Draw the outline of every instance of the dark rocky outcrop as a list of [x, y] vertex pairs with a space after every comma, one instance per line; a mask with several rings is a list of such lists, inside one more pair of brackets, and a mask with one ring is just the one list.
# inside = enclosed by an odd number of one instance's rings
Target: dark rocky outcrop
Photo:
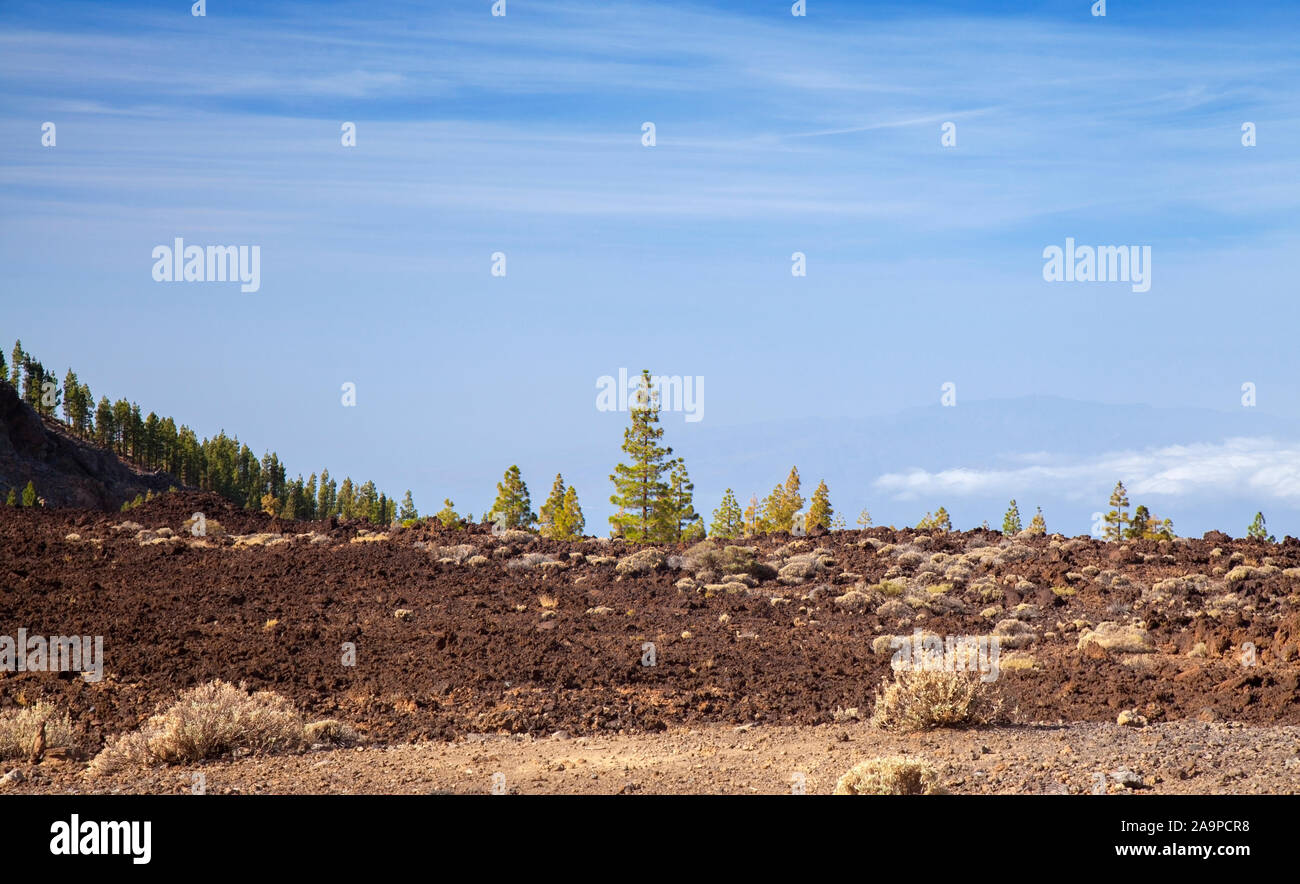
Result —
[[11, 487], [17, 489], [20, 495], [29, 480], [33, 482], [39, 497], [50, 507], [74, 507], [117, 510], [124, 502], [151, 491], [159, 493], [181, 484], [167, 473], [142, 471], [126, 463], [112, 453], [76, 437], [57, 421], [40, 416], [20, 398], [15, 388], [0, 380], [0, 503]]

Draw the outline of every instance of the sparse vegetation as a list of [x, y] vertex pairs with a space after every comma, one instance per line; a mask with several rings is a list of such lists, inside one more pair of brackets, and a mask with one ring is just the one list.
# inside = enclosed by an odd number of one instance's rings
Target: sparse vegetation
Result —
[[108, 773], [126, 766], [191, 763], [232, 753], [266, 754], [300, 751], [306, 742], [302, 718], [287, 698], [270, 691], [248, 692], [243, 688], [218, 680], [187, 690], [166, 710], [152, 717], [137, 731], [117, 736], [93, 761], [90, 769], [97, 773]]
[[1004, 535], [1013, 536], [1022, 530], [1021, 519], [1016, 501], [1012, 499], [1004, 516], [1001, 530]]
[[1001, 715], [1001, 703], [988, 683], [981, 681], [977, 674], [919, 670], [904, 670], [895, 673], [893, 681], [886, 679], [877, 694], [871, 724], [886, 730], [901, 732], [912, 732], [941, 728], [959, 728], [981, 726], [996, 723]]
[[907, 795], [936, 794], [939, 790], [937, 783], [938, 777], [934, 768], [922, 760], [898, 756], [869, 759], [858, 763], [840, 777], [834, 788], [833, 795]]
[[27, 707], [0, 711], [0, 759], [15, 760], [26, 760], [32, 757], [42, 742], [41, 730], [44, 730], [42, 749], [76, 749], [75, 733], [67, 713], [57, 711], [53, 704], [42, 701]]
[[810, 503], [806, 521], [806, 528], [811, 531], [815, 526], [830, 530], [834, 511], [829, 500], [829, 492], [825, 481], [821, 480], [815, 490]]
[[928, 512], [916, 525], [916, 531], [952, 532], [953, 528], [950, 517], [945, 508], [941, 506], [934, 514]]
[[800, 493], [801, 481], [797, 467], [793, 466], [784, 484], [776, 486], [764, 502], [762, 512], [758, 519], [757, 527], [760, 533], [787, 532], [792, 530], [795, 514], [803, 509], [804, 499]]
[[1039, 507], [1029, 526], [1029, 531], [1032, 536], [1042, 536], [1046, 535], [1047, 531], [1044, 517], [1042, 513], [1041, 507]]
[[1120, 480], [1115, 487], [1109, 501], [1110, 509], [1103, 518], [1105, 527], [1103, 536], [1106, 541], [1119, 541], [1124, 537], [1126, 526], [1131, 522], [1127, 514], [1127, 509], [1130, 504], [1125, 487]]
[[709, 530], [709, 536], [723, 539], [735, 539], [743, 536], [745, 529], [744, 514], [739, 505], [731, 488], [727, 488], [720, 504], [713, 514], [713, 520]]
[[456, 512], [454, 508], [454, 502], [449, 498], [445, 498], [443, 508], [434, 516], [444, 528], [450, 528], [459, 525], [462, 521], [460, 517]]
[[531, 509], [531, 502], [527, 486], [517, 465], [512, 465], [505, 472], [502, 482], [497, 484], [497, 497], [491, 509], [492, 518], [507, 529], [529, 530], [536, 522], [538, 517]]
[[1276, 538], [1268, 533], [1264, 516], [1261, 512], [1257, 512], [1251, 524], [1247, 530], [1247, 536], [1252, 539], [1265, 541], [1271, 543], [1276, 543]]

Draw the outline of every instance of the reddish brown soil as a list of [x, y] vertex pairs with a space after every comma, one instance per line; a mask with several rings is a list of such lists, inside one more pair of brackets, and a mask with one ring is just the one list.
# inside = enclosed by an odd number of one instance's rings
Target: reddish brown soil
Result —
[[[358, 525], [280, 524], [203, 495], [171, 494], [124, 514], [61, 510], [0, 510], [0, 633], [104, 635], [106, 677], [96, 685], [70, 673], [0, 674], [0, 709], [47, 699], [69, 708], [91, 752], [111, 733], [130, 729], [185, 688], [218, 678], [283, 692], [311, 717], [339, 717], [380, 743], [449, 740], [475, 733], [647, 733], [709, 724], [826, 724], [842, 706], [870, 713], [875, 689], [889, 672], [889, 654], [872, 654], [871, 639], [920, 627], [943, 634], [984, 634], [1007, 613], [982, 618], [986, 605], [1009, 611], [1022, 600], [1041, 608], [1036, 641], [1021, 652], [1034, 668], [1005, 668], [996, 686], [1020, 722], [1113, 721], [1121, 709], [1136, 709], [1154, 722], [1203, 717], [1267, 724], [1300, 724], [1296, 648], [1300, 619], [1296, 581], [1280, 570], [1300, 566], [1300, 545], [1217, 540], [1117, 545], [1086, 540], [1064, 553], [1057, 537], [1017, 540], [1033, 552], [1028, 561], [993, 564], [984, 571], [1006, 589], [992, 602], [958, 586], [951, 594], [967, 601], [967, 613], [934, 615], [902, 627], [867, 610], [846, 611], [832, 601], [857, 582], [879, 582], [897, 558], [858, 544], [865, 536], [907, 547], [915, 532], [841, 532], [802, 541], [833, 553], [834, 567], [798, 586], [767, 579], [747, 593], [680, 590], [681, 569], [619, 579], [612, 564], [575, 563], [563, 570], [513, 569], [504, 564], [529, 552], [624, 556], [635, 550], [616, 542], [503, 541], [485, 530], [395, 529], [387, 540], [357, 543]], [[314, 531], [328, 538], [315, 544], [303, 537], [273, 546], [236, 548], [230, 539], [196, 543], [192, 537], [150, 545], [111, 527], [125, 521], [175, 530], [197, 509], [235, 534], [284, 529], [288, 538]], [[1144, 620], [1158, 651], [1138, 657], [1077, 651], [1078, 634], [1057, 623]], [[1275, 565], [1277, 572], [1233, 584], [1230, 603], [1221, 573], [1205, 593], [1158, 599], [1148, 588], [1163, 578], [1230, 568], [1234, 552], [1247, 564]], [[995, 532], [936, 535], [923, 553], [961, 553], [979, 542], [1004, 543]], [[470, 544], [489, 559], [483, 564], [441, 562], [415, 543]], [[1133, 583], [1120, 589], [1065, 577], [1090, 565], [1117, 571]], [[755, 540], [762, 561], [790, 537]], [[657, 666], [642, 666], [642, 642], [657, 644]], [[1257, 665], [1241, 665], [1242, 642], [1256, 644]], [[356, 666], [340, 663], [344, 642], [356, 643]], [[1069, 583], [1075, 595], [1055, 595], [1050, 587]], [[1187, 654], [1200, 641], [1204, 655]]]

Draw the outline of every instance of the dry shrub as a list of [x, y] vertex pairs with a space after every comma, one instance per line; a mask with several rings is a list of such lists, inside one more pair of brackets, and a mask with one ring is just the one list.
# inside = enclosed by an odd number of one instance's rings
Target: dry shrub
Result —
[[554, 555], [539, 553], [526, 553], [518, 558], [507, 561], [505, 567], [509, 570], [513, 571], [518, 570], [526, 570], [538, 567], [542, 565], [558, 561]]
[[219, 679], [183, 692], [170, 708], [150, 718], [139, 731], [121, 735], [105, 747], [92, 763], [92, 772], [105, 773], [131, 765], [184, 764], [217, 757], [234, 752], [257, 754], [300, 751], [305, 743], [303, 721], [287, 698], [268, 690], [248, 694], [242, 684], [237, 687]]
[[45, 733], [46, 749], [62, 748], [76, 749], [76, 739], [68, 713], [56, 714], [53, 704], [42, 701], [30, 707], [4, 710], [0, 715], [0, 759], [27, 759], [34, 753], [41, 725], [45, 722]]
[[697, 575], [704, 572], [717, 572], [719, 564], [719, 551], [716, 544], [708, 540], [704, 540], [690, 547], [683, 556], [683, 565], [684, 569]]
[[351, 727], [334, 719], [324, 719], [307, 724], [303, 730], [304, 740], [311, 745], [322, 744], [336, 746], [353, 746], [361, 741], [360, 735]]
[[937, 784], [937, 775], [934, 769], [924, 761], [900, 756], [868, 759], [857, 764], [837, 780], [833, 795], [906, 795], [935, 794], [941, 791]]
[[877, 693], [871, 724], [886, 730], [904, 732], [922, 731], [940, 727], [959, 728], [992, 724], [1000, 719], [1002, 704], [989, 683], [981, 681], [978, 674], [917, 670], [896, 671], [893, 683], [886, 679], [881, 682], [883, 690]]

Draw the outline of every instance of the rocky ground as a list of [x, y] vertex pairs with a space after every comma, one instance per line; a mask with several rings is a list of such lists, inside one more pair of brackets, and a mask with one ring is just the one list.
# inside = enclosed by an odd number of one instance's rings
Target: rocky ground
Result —
[[[705, 791], [788, 791], [790, 774], [802, 767], [810, 791], [828, 791], [834, 777], [862, 754], [911, 749], [943, 766], [945, 784], [955, 791], [1042, 791], [1054, 776], [1073, 791], [1091, 791], [1095, 773], [1134, 767], [1137, 791], [1296, 791], [1294, 725], [1300, 725], [1300, 541], [1269, 544], [1225, 537], [1105, 544], [1086, 538], [1003, 536], [995, 532], [927, 533], [881, 529], [644, 550], [605, 539], [562, 544], [527, 534], [423, 527], [374, 532], [355, 524], [283, 524], [205, 495], [168, 494], [123, 515], [84, 510], [0, 510], [0, 634], [103, 635], [106, 676], [95, 684], [71, 673], [0, 673], [0, 710], [47, 701], [71, 712], [82, 756], [93, 755], [111, 735], [132, 729], [184, 689], [218, 678], [284, 693], [309, 717], [341, 718], [363, 734], [367, 748], [209, 765], [209, 782], [243, 790], [485, 791], [498, 767], [512, 789], [532, 791]], [[918, 630], [940, 636], [998, 636], [1001, 650], [997, 690], [1011, 727], [897, 738], [867, 728], [875, 692], [890, 670], [890, 637]], [[74, 758], [28, 768], [16, 789], [91, 789]], [[104, 788], [172, 791], [178, 771], [167, 771], [103, 783]], [[193, 537], [187, 519], [203, 510], [208, 536]], [[1115, 727], [1124, 711], [1136, 726]]]
[[454, 741], [315, 751], [300, 755], [239, 759], [94, 777], [75, 764], [11, 765], [11, 790], [35, 793], [118, 793], [301, 794], [528, 794], [760, 794], [828, 794], [842, 774], [862, 759], [898, 755], [924, 760], [936, 770], [939, 787], [954, 794], [1300, 794], [1300, 728], [1181, 721], [1132, 728], [1102, 723], [1001, 727], [969, 731], [940, 730], [918, 735], [892, 735], [860, 722], [814, 726], [764, 725], [712, 725], [653, 734], [583, 736], [471, 735]]

